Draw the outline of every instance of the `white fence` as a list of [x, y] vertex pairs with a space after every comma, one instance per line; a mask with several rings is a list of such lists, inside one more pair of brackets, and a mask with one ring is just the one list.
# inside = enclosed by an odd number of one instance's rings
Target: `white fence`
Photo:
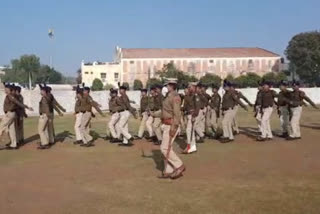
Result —
[[[54, 90], [53, 93], [57, 101], [66, 109], [68, 113], [74, 112], [75, 96], [75, 91], [69, 90]], [[34, 112], [26, 112], [30, 115], [37, 115], [38, 113], [39, 102], [41, 98], [39, 90], [22, 90], [22, 94], [24, 97], [24, 101], [26, 105], [31, 106], [34, 110]], [[109, 91], [100, 91], [96, 92], [91, 92], [91, 95], [95, 101], [102, 105], [102, 110], [108, 110]], [[320, 88], [304, 88], [300, 90], [305, 92], [316, 104], [320, 104]], [[256, 97], [257, 89], [255, 88], [250, 88], [246, 89], [239, 89], [252, 103], [254, 103]], [[135, 107], [139, 108], [140, 98], [140, 91], [127, 91], [128, 95], [131, 100], [136, 102]], [[0, 115], [4, 115], [3, 108], [3, 103], [5, 96], [4, 90], [0, 90]], [[207, 90], [209, 94], [212, 90]], [[222, 95], [223, 90], [219, 91]]]

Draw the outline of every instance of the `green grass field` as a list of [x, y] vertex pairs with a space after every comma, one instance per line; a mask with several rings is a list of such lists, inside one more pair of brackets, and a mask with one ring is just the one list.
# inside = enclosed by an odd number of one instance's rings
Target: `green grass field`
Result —
[[[320, 124], [319, 120], [320, 112], [306, 107], [303, 112], [302, 129], [303, 139], [295, 142], [288, 142], [277, 137], [271, 142], [259, 143], [254, 140], [256, 124], [252, 113], [240, 112], [238, 119], [243, 134], [236, 136], [236, 142], [229, 144], [222, 144], [214, 140], [206, 140], [204, 144], [198, 145], [198, 153], [188, 156], [180, 155], [188, 169], [180, 180], [157, 180], [162, 164], [159, 148], [143, 140], [135, 142], [135, 146], [128, 148], [119, 147], [102, 139], [106, 134], [107, 118], [98, 117], [92, 121], [92, 130], [97, 138], [95, 147], [85, 148], [72, 145], [74, 116], [55, 117], [55, 129], [59, 142], [49, 150], [41, 151], [36, 149], [39, 139], [37, 135], [37, 118], [30, 118], [25, 121], [26, 145], [16, 151], [0, 150], [0, 213], [7, 214], [36, 213], [57, 214], [71, 213], [84, 214], [110, 213], [114, 214], [131, 213], [162, 213], [187, 214], [191, 213], [244, 214], [285, 214], [320, 214]], [[129, 128], [133, 134], [138, 130], [139, 121], [131, 119]], [[279, 120], [274, 112], [272, 124], [275, 133], [279, 128]], [[179, 144], [175, 144], [175, 150], [180, 153], [184, 144], [183, 139], [178, 139]], [[2, 147], [8, 139], [1, 139]]]

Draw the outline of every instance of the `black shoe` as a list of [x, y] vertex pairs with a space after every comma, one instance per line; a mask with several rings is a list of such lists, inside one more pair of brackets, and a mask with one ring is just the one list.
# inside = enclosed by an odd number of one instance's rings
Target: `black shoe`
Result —
[[288, 138], [289, 137], [288, 133], [284, 133], [281, 135], [279, 135], [279, 137], [284, 138]]
[[76, 140], [78, 141], [74, 141], [73, 144], [76, 145], [82, 144], [82, 140]]
[[79, 146], [84, 147], [91, 147], [96, 146], [92, 143], [88, 143], [86, 144], [82, 144]]
[[263, 142], [269, 140], [266, 138], [260, 137], [259, 136], [256, 140], [260, 142]]
[[204, 143], [204, 137], [200, 137], [200, 139], [196, 142], [199, 143]]
[[48, 145], [41, 145], [36, 149], [43, 150], [48, 149], [51, 147]]
[[19, 148], [17, 147], [6, 146], [6, 150], [17, 150]]
[[227, 138], [222, 138], [221, 141], [221, 143], [229, 143], [235, 141], [233, 139]]
[[301, 137], [291, 137], [289, 136], [286, 140], [290, 141], [297, 140], [301, 139]]
[[126, 144], [122, 143], [117, 146], [126, 147], [130, 147], [134, 145], [135, 144], [133, 144], [130, 142]]
[[161, 145], [162, 141], [157, 141], [153, 143], [155, 144], [153, 145]]

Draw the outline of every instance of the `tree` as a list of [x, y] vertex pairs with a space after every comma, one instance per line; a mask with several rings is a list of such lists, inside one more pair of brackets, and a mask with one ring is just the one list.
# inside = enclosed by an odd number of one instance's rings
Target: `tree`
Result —
[[129, 84], [128, 82], [123, 82], [122, 86], [124, 86], [129, 90], [130, 89]]
[[133, 90], [141, 90], [143, 88], [143, 84], [141, 80], [136, 79], [135, 81], [134, 79]]
[[31, 75], [32, 86], [38, 83], [62, 83], [63, 79], [63, 75], [54, 69], [46, 65], [40, 65], [40, 58], [35, 55], [22, 55], [19, 59], [15, 59], [11, 60], [11, 68], [6, 69], [6, 73], [3, 78], [5, 82], [16, 82], [23, 85], [27, 85], [29, 82], [29, 75]]
[[154, 78], [150, 78], [147, 82], [147, 88], [150, 88], [156, 85], [161, 85], [163, 83], [160, 79]]
[[220, 87], [221, 86], [221, 82], [222, 80], [218, 75], [212, 74], [206, 73], [208, 74], [204, 74], [206, 75], [200, 78], [200, 82], [205, 85], [209, 85], [211, 86], [213, 84]]
[[233, 82], [235, 78], [234, 77], [232, 74], [228, 74], [225, 79], [226, 80], [231, 81], [229, 82]]
[[295, 72], [299, 75], [300, 79], [304, 81], [313, 85], [319, 80], [320, 74], [320, 31], [314, 31], [312, 32], [307, 32], [298, 34], [293, 37], [290, 41], [286, 49], [285, 54], [287, 58], [290, 62], [292, 64], [293, 72]]
[[77, 79], [76, 77], [77, 84], [81, 84], [82, 82], [82, 76], [81, 69], [80, 67], [77, 71]]
[[267, 74], [263, 75], [262, 79], [266, 81], [270, 81], [274, 83], [278, 83], [283, 80], [287, 80], [287, 77], [284, 72], [268, 72], [270, 73], [265, 73]]
[[104, 87], [105, 90], [110, 90], [111, 88], [115, 88], [115, 86], [111, 84], [106, 84]]
[[186, 73], [180, 70], [175, 67], [174, 63], [170, 62], [170, 63], [164, 65], [162, 69], [163, 70], [161, 70], [157, 72], [161, 79], [163, 80], [167, 78], [177, 78], [177, 88], [180, 89], [181, 89], [187, 86], [189, 82], [199, 81], [198, 80], [195, 76], [192, 76], [185, 74]]
[[242, 75], [238, 77], [234, 80], [237, 85], [241, 88], [250, 87], [258, 87], [259, 82], [261, 81], [261, 77], [255, 73], [251, 72], [250, 72], [245, 75]]
[[103, 84], [101, 80], [97, 78], [96, 77], [93, 81], [91, 89], [94, 91], [98, 91], [103, 90]]

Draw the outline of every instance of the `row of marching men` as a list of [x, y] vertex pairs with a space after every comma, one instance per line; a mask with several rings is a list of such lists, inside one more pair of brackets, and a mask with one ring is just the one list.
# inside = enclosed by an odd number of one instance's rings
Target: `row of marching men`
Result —
[[[185, 132], [187, 142], [187, 146], [183, 153], [188, 154], [193, 153], [197, 151], [196, 143], [201, 143], [207, 137], [214, 139], [219, 139], [221, 142], [226, 143], [234, 141], [234, 135], [239, 134], [239, 130], [238, 123], [236, 118], [239, 106], [248, 111], [248, 107], [243, 102], [247, 103], [250, 107], [254, 107], [255, 117], [257, 121], [260, 134], [257, 138], [257, 141], [265, 141], [272, 140], [273, 136], [270, 121], [271, 116], [275, 106], [277, 106], [282, 132], [279, 136], [291, 140], [296, 140], [301, 138], [300, 127], [300, 121], [302, 109], [305, 101], [311, 104], [314, 108], [318, 108], [314, 103], [304, 92], [299, 89], [300, 83], [295, 80], [292, 84], [292, 90], [289, 90], [289, 83], [285, 81], [276, 84], [281, 88], [279, 94], [272, 90], [273, 82], [263, 81], [259, 83], [258, 91], [255, 104], [252, 104], [240, 91], [236, 90], [236, 84], [225, 80], [223, 87], [224, 91], [223, 98], [219, 94], [219, 86], [212, 84], [212, 96], [207, 93], [207, 86], [197, 83], [192, 83], [186, 88], [182, 97], [181, 110], [182, 114], [180, 126]], [[161, 108], [163, 96], [161, 92], [161, 86], [156, 86], [151, 89], [149, 97], [146, 89], [141, 89], [141, 100], [140, 104], [141, 122], [137, 138], [142, 138], [146, 128], [148, 133], [147, 138], [151, 139], [156, 144], [161, 144], [162, 138], [161, 129], [158, 129], [159, 125], [158, 118], [161, 122]], [[222, 131], [222, 134], [218, 132], [221, 127]], [[220, 128], [219, 121], [222, 116]]]
[[[33, 109], [24, 104], [23, 97], [21, 94], [21, 88], [12, 84], [8, 83], [4, 83], [6, 96], [4, 102], [3, 110], [5, 114], [0, 124], [0, 136], [5, 132], [9, 133], [10, 143], [6, 144], [6, 148], [10, 150], [14, 150], [24, 143], [24, 126], [23, 128], [24, 119], [27, 115], [25, 109], [33, 111]], [[61, 116], [66, 110], [59, 104], [51, 93], [51, 87], [44, 85], [39, 85], [41, 89], [41, 93], [42, 97], [39, 106], [39, 110], [40, 116], [38, 126], [38, 132], [40, 136], [41, 142], [39, 149], [44, 149], [48, 148], [55, 143], [54, 139], [54, 135], [55, 135], [53, 122], [54, 118], [54, 110], [56, 110]]]

